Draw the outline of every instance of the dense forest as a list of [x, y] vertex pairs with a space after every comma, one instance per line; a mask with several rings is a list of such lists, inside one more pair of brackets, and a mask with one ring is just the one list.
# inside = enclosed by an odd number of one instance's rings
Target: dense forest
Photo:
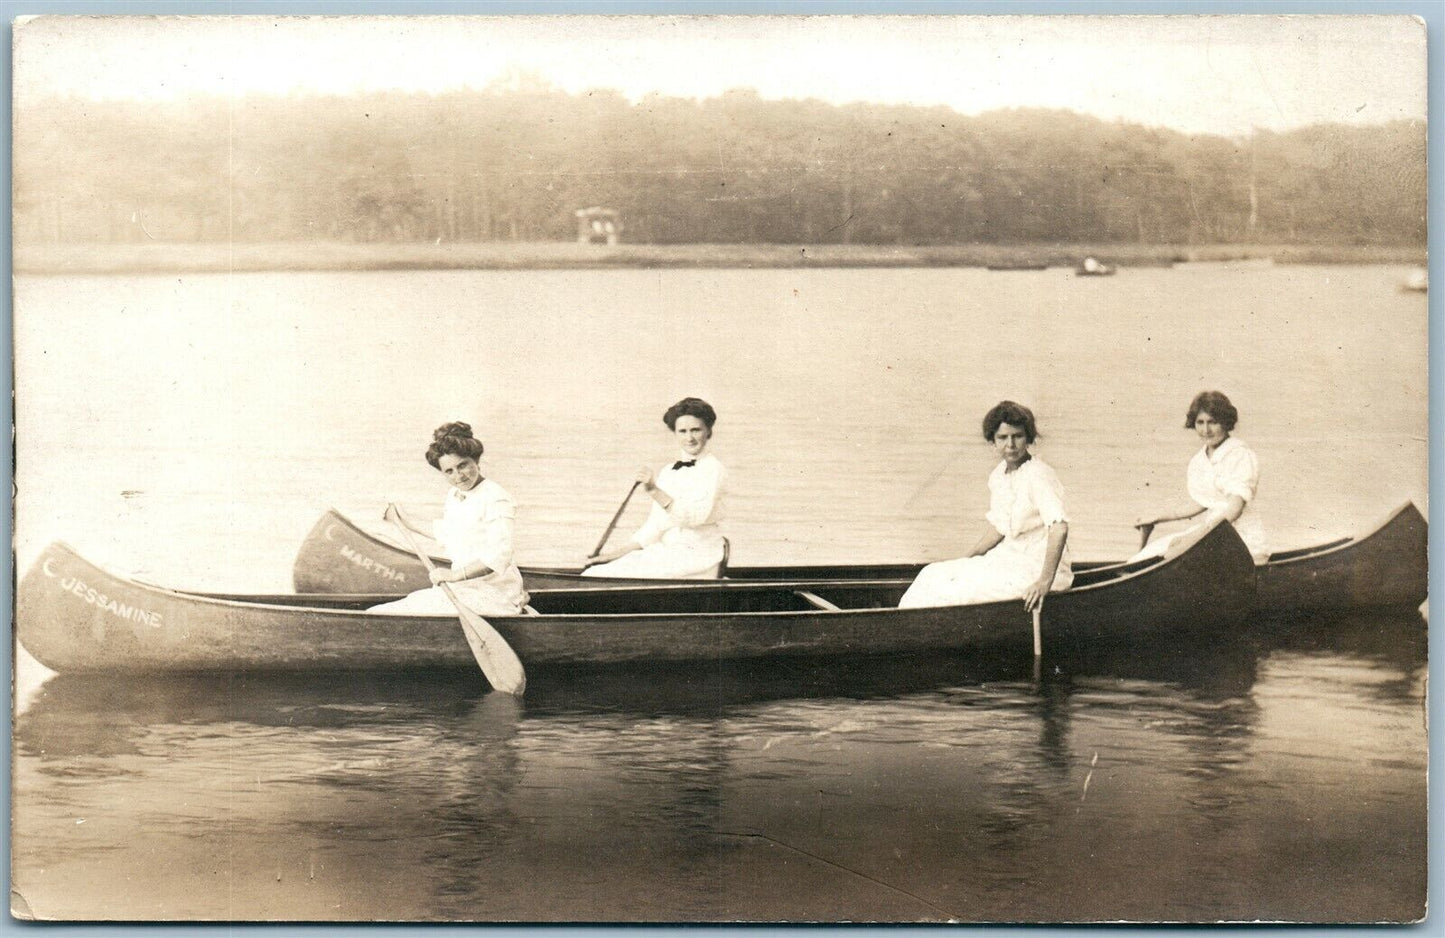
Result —
[[1033, 242], [1359, 244], [1424, 245], [1426, 208], [1425, 123], [1409, 120], [1368, 127], [1329, 125], [1229, 139], [1105, 121], [1062, 110], [1007, 110], [966, 117], [948, 108], [765, 100], [745, 90], [703, 101], [655, 97], [634, 103], [611, 91], [573, 95], [537, 86], [433, 95], [397, 93], [360, 97], [193, 98], [167, 103], [116, 103], [58, 99], [17, 101], [14, 133], [14, 236], [37, 243], [277, 241], [435, 242], [568, 240], [576, 237], [576, 209], [601, 205], [620, 212], [624, 241], [638, 243], [956, 244]]

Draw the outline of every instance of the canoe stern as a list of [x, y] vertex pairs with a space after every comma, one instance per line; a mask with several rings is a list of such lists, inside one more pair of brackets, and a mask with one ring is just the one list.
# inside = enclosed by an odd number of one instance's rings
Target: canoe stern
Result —
[[1428, 521], [1412, 502], [1401, 506], [1370, 534], [1326, 550], [1304, 553], [1259, 567], [1259, 605], [1262, 612], [1278, 615], [1333, 609], [1416, 608], [1428, 597]]
[[415, 556], [383, 542], [363, 531], [349, 520], [333, 510], [325, 513], [312, 528], [299, 549], [293, 565], [293, 585], [298, 593], [386, 593], [402, 595], [431, 585], [424, 568]]

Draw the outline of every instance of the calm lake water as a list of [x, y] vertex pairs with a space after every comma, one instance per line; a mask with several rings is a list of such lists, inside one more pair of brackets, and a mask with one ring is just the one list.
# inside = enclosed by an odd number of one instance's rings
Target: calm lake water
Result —
[[[14, 732], [13, 888], [34, 915], [59, 918], [910, 921], [1404, 921], [1423, 915], [1426, 883], [1426, 623], [1415, 614], [1261, 623], [1242, 641], [1095, 648], [1047, 657], [1041, 675], [1012, 655], [535, 674], [523, 703], [485, 693], [475, 673], [102, 679], [53, 676], [20, 652]], [[1399, 290], [1405, 268], [1199, 264], [1078, 280], [1066, 271], [896, 270], [480, 271], [18, 278], [15, 289], [18, 484], [15, 552], [22, 573], [45, 542], [62, 538], [107, 568], [186, 588], [287, 592], [295, 547], [329, 505], [376, 527], [387, 499], [434, 516], [444, 487], [420, 456], [435, 424], [464, 418], [487, 444], [488, 469], [519, 501], [518, 556], [523, 563], [574, 563], [594, 544], [639, 467], [672, 458], [660, 412], [682, 395], [705, 396], [720, 412], [713, 449], [730, 469], [728, 534], [734, 563], [921, 560], [957, 556], [978, 538], [992, 456], [976, 430], [984, 409], [1005, 396], [1031, 404], [1045, 437], [1037, 449], [1065, 482], [1076, 558], [1120, 557], [1135, 545], [1134, 516], [1184, 504], [1183, 470], [1198, 441], [1181, 425], [1190, 396], [1205, 387], [1229, 392], [1264, 469], [1257, 510], [1279, 549], [1362, 532], [1407, 498], [1427, 506], [1426, 299]]]

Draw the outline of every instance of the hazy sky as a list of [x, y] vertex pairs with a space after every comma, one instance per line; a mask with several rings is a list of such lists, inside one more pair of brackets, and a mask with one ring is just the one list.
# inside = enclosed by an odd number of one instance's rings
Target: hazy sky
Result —
[[14, 79], [17, 98], [48, 92], [103, 98], [163, 98], [195, 92], [350, 92], [366, 89], [437, 90], [484, 86], [512, 70], [535, 72], [569, 92], [611, 87], [636, 100], [651, 92], [698, 98], [748, 86], [768, 98], [809, 97], [837, 103], [859, 101], [947, 105], [967, 115], [1009, 106], [1054, 107], [1192, 132], [1243, 134], [1253, 126], [1281, 130], [1321, 121], [1373, 123], [1426, 116], [1425, 26], [1405, 16], [1239, 16], [631, 17], [375, 17], [281, 18], [249, 17], [48, 17], [17, 25]]

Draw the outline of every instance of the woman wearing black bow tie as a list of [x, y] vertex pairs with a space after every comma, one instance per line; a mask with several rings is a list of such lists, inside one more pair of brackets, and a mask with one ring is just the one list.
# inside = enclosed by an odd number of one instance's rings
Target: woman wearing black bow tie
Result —
[[713, 456], [705, 452], [717, 417], [713, 407], [701, 399], [688, 397], [671, 406], [662, 417], [681, 449], [680, 457], [654, 472], [646, 467], [638, 471], [636, 479], [653, 501], [647, 520], [624, 547], [588, 558], [584, 575], [595, 576], [647, 578], [716, 578], [724, 553], [724, 541], [717, 524], [723, 514], [722, 495], [725, 477], [724, 466]]

